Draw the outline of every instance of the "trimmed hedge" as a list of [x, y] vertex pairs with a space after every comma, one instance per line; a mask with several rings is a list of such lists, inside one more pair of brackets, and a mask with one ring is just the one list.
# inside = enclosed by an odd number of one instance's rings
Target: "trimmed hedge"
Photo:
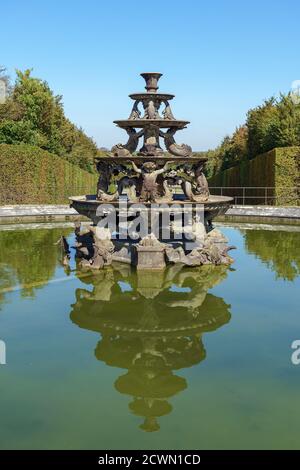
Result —
[[[299, 201], [300, 181], [300, 147], [280, 147], [260, 155], [251, 160], [242, 161], [240, 165], [228, 169], [215, 175], [208, 180], [211, 187], [253, 187], [257, 188], [262, 187], [275, 187], [274, 191], [268, 189], [268, 203], [272, 204], [272, 200], [276, 199], [278, 204], [286, 205], [295, 204]], [[263, 189], [247, 190], [247, 196], [261, 196], [261, 198], [255, 199], [246, 198], [246, 203], [250, 204], [252, 203], [257, 204], [263, 201], [264, 193]], [[241, 191], [225, 189], [223, 194], [234, 196], [241, 196]], [[299, 189], [288, 189], [286, 188], [297, 188]]]
[[55, 204], [68, 203], [68, 197], [73, 195], [90, 194], [96, 192], [96, 188], [98, 176], [81, 169], [77, 166], [70, 163], [64, 159], [39, 148], [24, 144], [16, 145], [0, 144], [0, 204]]

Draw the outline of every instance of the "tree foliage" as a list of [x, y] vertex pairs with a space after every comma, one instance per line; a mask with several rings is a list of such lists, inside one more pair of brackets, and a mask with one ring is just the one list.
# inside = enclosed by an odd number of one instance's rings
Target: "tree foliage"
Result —
[[[93, 140], [86, 135], [82, 129], [78, 128], [65, 116], [61, 96], [54, 95], [47, 82], [31, 76], [31, 70], [26, 70], [22, 72], [18, 70], [16, 80], [13, 86], [8, 88], [8, 95], [5, 103], [0, 105], [0, 143], [14, 144], [23, 143], [36, 146], [62, 157], [88, 171], [93, 171], [93, 160], [97, 153], [97, 147]], [[0, 77], [8, 81], [4, 68], [0, 66]]]
[[300, 146], [300, 104], [294, 103], [290, 94], [285, 95], [281, 94], [277, 100], [273, 97], [267, 100], [261, 105], [250, 110], [247, 114], [246, 124], [236, 129], [232, 136], [226, 136], [218, 148], [205, 152], [208, 159], [207, 171], [209, 177], [221, 171], [240, 164], [244, 161], [250, 160], [258, 155], [269, 151], [276, 147]]

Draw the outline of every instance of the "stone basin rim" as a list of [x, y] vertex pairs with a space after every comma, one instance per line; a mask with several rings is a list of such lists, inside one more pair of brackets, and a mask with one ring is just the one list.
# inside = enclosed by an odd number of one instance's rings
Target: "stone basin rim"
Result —
[[159, 100], [163, 100], [161, 101], [167, 100], [171, 100], [176, 96], [173, 94], [161, 92], [160, 93], [148, 92], [135, 92], [128, 95], [130, 99], [137, 100], [148, 99]]
[[[168, 205], [178, 204], [179, 205], [195, 205], [199, 204], [203, 205], [208, 208], [212, 205], [213, 206], [217, 204], [220, 205], [229, 205], [233, 202], [233, 198], [228, 196], [224, 196], [210, 195], [209, 199], [202, 203], [198, 202], [198, 203], [188, 200], [174, 200], [168, 203], [162, 203], [163, 205], [167, 204]], [[111, 205], [116, 206], [125, 201], [119, 200], [121, 201], [115, 201], [107, 202], [95, 199], [88, 199], [90, 198], [96, 198], [96, 195], [83, 195], [81, 196], [70, 196], [68, 199], [72, 202], [85, 204], [93, 206], [104, 205]], [[128, 202], [127, 201], [128, 205], [138, 204], [142, 204], [147, 207], [151, 207], [150, 206], [155, 203], [148, 202], [140, 203]]]
[[114, 123], [115, 124], [122, 128], [122, 127], [126, 127], [143, 128], [148, 126], [152, 124], [160, 128], [164, 128], [177, 127], [182, 129], [184, 127], [190, 123], [190, 121], [180, 120], [150, 119], [138, 119], [134, 120], [134, 119], [130, 120], [129, 119], [125, 120], [117, 120], [113, 121]]

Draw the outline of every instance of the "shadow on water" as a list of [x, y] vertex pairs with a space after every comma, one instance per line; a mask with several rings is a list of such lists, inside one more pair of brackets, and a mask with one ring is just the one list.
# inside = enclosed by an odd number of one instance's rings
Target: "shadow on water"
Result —
[[121, 265], [119, 269], [108, 269], [81, 280], [92, 290], [80, 288], [76, 289], [76, 301], [72, 306], [70, 319], [81, 328], [101, 333], [101, 338], [95, 349], [95, 357], [109, 366], [128, 370], [116, 380], [114, 386], [119, 393], [129, 395], [132, 399], [129, 405], [130, 412], [143, 418], [140, 428], [146, 431], [157, 431], [160, 427], [158, 418], [172, 412], [172, 406], [169, 402], [170, 398], [187, 388], [186, 379], [176, 374], [178, 370], [196, 365], [205, 359], [206, 353], [202, 340], [203, 333], [213, 331], [230, 321], [229, 305], [221, 298], [208, 293], [208, 290], [226, 278], [228, 268], [205, 266], [197, 269], [183, 268], [177, 265], [169, 268], [163, 272], [144, 272], [132, 273], [129, 267]]

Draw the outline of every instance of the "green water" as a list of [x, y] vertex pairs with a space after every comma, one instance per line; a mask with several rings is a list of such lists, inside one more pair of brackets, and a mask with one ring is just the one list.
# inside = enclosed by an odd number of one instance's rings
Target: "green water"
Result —
[[6, 342], [7, 364], [0, 366], [0, 448], [5, 449], [55, 448], [68, 449], [165, 449], [300, 448], [300, 409], [299, 405], [300, 367], [291, 363], [291, 341], [300, 338], [299, 304], [300, 270], [300, 232], [222, 229], [236, 247], [234, 265], [230, 268], [170, 268], [162, 274], [136, 274], [123, 264], [94, 274], [77, 274], [73, 260], [69, 271], [61, 266], [59, 249], [54, 244], [62, 232], [73, 241], [71, 229], [46, 229], [0, 231], [0, 339]]

